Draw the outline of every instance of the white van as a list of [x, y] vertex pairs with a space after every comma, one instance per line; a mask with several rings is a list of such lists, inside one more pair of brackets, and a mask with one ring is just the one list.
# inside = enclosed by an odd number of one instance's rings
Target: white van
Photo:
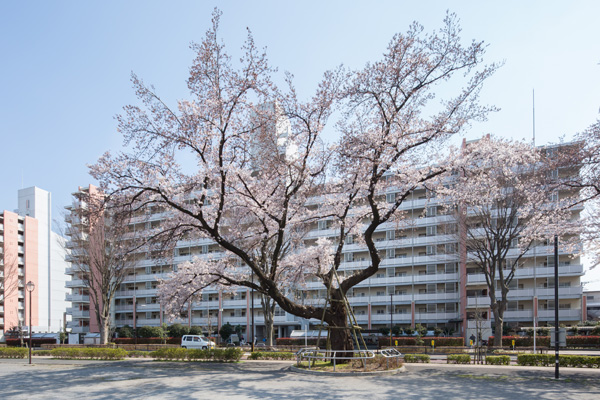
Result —
[[212, 348], [216, 347], [216, 344], [203, 336], [197, 335], [185, 335], [182, 337], [181, 346], [182, 348], [197, 349], [205, 349]]

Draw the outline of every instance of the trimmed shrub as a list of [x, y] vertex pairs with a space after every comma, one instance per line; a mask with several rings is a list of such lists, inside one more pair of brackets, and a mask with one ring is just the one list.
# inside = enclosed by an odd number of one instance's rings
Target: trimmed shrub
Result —
[[[316, 346], [317, 342], [317, 338], [294, 338], [285, 337], [281, 338], [276, 338], [276, 346], [305, 346], [305, 339], [308, 346]], [[325, 336], [321, 337], [320, 344], [325, 346], [326, 338], [326, 332]]]
[[150, 356], [156, 359], [163, 360], [188, 360], [193, 361], [206, 360], [228, 362], [239, 361], [243, 355], [243, 351], [239, 348], [232, 348], [220, 349], [205, 349], [207, 350], [197, 349], [171, 348], [160, 349], [152, 352], [151, 351]]
[[510, 356], [504, 355], [500, 356], [487, 356], [486, 359], [486, 364], [495, 365], [510, 365]]
[[[592, 347], [600, 347], [600, 336], [595, 336], [590, 335], [586, 336], [567, 336], [566, 341], [567, 347], [575, 347], [579, 346]], [[505, 347], [512, 347], [512, 340], [515, 340], [515, 346], [520, 347], [533, 347], [533, 336], [502, 336], [502, 345]], [[537, 336], [536, 343], [539, 346], [550, 347], [550, 336]], [[489, 339], [489, 344], [493, 343], [494, 338], [492, 335]]]
[[203, 331], [201, 327], [197, 326], [191, 326], [189, 330], [188, 334], [195, 335], [203, 335]]
[[163, 334], [163, 328], [161, 327], [157, 327], [143, 326], [138, 328], [137, 329], [137, 333], [139, 338], [161, 338]]
[[51, 356], [51, 350], [36, 350], [32, 352], [33, 357], [34, 356]]
[[567, 346], [579, 346], [577, 345], [586, 346], [600, 346], [600, 336], [592, 335], [586, 336], [567, 336]]
[[[138, 337], [137, 344], [163, 344], [163, 339], [159, 337], [154, 337], [144, 338]], [[118, 345], [127, 344], [135, 344], [136, 341], [135, 338], [117, 338], [113, 341]], [[170, 337], [166, 339], [166, 344], [172, 344], [181, 345], [181, 337]]]
[[190, 328], [188, 326], [180, 324], [181, 323], [175, 323], [167, 328], [167, 332], [170, 337], [176, 337], [180, 338], [185, 335], [186, 335], [190, 332]]
[[123, 360], [127, 355], [127, 351], [122, 349], [100, 348], [55, 348], [50, 351], [50, 355], [55, 358], [64, 359], [89, 359], [112, 360]]
[[250, 353], [248, 359], [253, 360], [265, 360], [269, 359], [280, 360], [292, 360], [296, 358], [295, 353], [289, 352], [264, 352], [257, 351]]
[[425, 354], [405, 354], [404, 357], [404, 361], [407, 363], [429, 363], [430, 361], [430, 356]]
[[128, 325], [123, 325], [125, 326], [116, 329], [117, 335], [118, 333], [119, 338], [132, 338], [134, 337], [134, 333], [132, 328]]
[[[42, 344], [55, 344], [57, 343], [55, 339], [51, 338], [33, 338], [32, 341], [32, 347], [41, 347]], [[16, 338], [7, 338], [6, 341], [6, 345], [9, 346], [16, 347], [20, 347], [21, 343], [20, 339]], [[24, 340], [24, 346], [29, 346], [29, 339], [27, 338], [25, 339]]]
[[28, 350], [29, 349], [25, 348], [5, 347], [1, 347], [3, 348], [0, 348], [0, 358], [24, 358], [28, 357]]
[[448, 364], [452, 363], [457, 364], [470, 364], [471, 360], [471, 356], [468, 354], [451, 354], [447, 356], [447, 362]]
[[[461, 337], [425, 337], [420, 339], [425, 342], [420, 345], [430, 346], [431, 340], [435, 340], [435, 347], [456, 346], [464, 346], [464, 339]], [[418, 337], [392, 337], [392, 342], [396, 347], [396, 342], [398, 343], [397, 346], [412, 346], [419, 345], [418, 341], [419, 339]], [[387, 338], [379, 338], [379, 342], [380, 346], [389, 346], [389, 337]]]
[[[563, 367], [577, 367], [600, 368], [600, 356], [590, 356], [568, 355], [559, 355], [559, 365]], [[518, 365], [527, 366], [553, 366], [555, 363], [555, 354], [521, 354], [517, 356], [517, 361]]]
[[146, 351], [133, 350], [127, 352], [127, 357], [130, 358], [142, 358], [149, 357], [150, 355], [150, 353]]

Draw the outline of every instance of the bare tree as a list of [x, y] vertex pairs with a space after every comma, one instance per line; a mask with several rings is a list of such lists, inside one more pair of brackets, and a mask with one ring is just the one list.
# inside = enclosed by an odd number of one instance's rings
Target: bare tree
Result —
[[[19, 283], [18, 271], [19, 273], [18, 264], [18, 257], [16, 253], [5, 252], [2, 256], [3, 265], [0, 268], [2, 274], [0, 277], [0, 305], [5, 306], [7, 299], [17, 295]], [[23, 343], [23, 339], [22, 322], [19, 318], [17, 325], [11, 326], [4, 326], [4, 332], [16, 332], [21, 339], [21, 346]]]
[[454, 212], [458, 225], [456, 232], [456, 241], [464, 245], [466, 253], [466, 262], [474, 266], [484, 275], [491, 308], [494, 315], [494, 346], [501, 346], [505, 312], [507, 308], [510, 285], [523, 258], [534, 245], [552, 240], [555, 233], [566, 238], [574, 232], [568, 201], [559, 202], [556, 182], [550, 173], [552, 163], [547, 163], [540, 151], [528, 144], [486, 137], [461, 149], [450, 156], [455, 166], [455, 175], [451, 181], [444, 181], [444, 186], [438, 191], [449, 198], [448, 205]]
[[70, 238], [66, 245], [70, 252], [72, 268], [76, 270], [74, 277], [82, 281], [90, 296], [90, 313], [97, 321], [100, 331], [100, 340], [102, 344], [106, 344], [110, 338], [111, 322], [111, 306], [116, 292], [123, 281], [128, 271], [133, 265], [132, 244], [135, 240], [129, 230], [130, 215], [127, 210], [118, 206], [92, 187], [90, 191], [81, 191], [76, 194], [79, 206], [71, 209], [65, 234]]

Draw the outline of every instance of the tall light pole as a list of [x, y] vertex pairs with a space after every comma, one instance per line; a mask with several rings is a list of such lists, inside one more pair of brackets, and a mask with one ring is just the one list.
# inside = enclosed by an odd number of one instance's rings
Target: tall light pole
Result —
[[558, 258], [558, 237], [556, 234], [554, 237], [554, 278], [555, 310], [555, 379], [559, 379], [559, 287]]
[[390, 294], [390, 347], [394, 346], [393, 345], [392, 340], [393, 342], [392, 336], [393, 338], [393, 332], [392, 334], [393, 326], [393, 294], [394, 293]]
[[32, 293], [35, 289], [35, 285], [32, 281], [28, 281], [26, 285], [27, 290], [29, 293], [29, 364], [33, 363], [32, 362]]
[[252, 334], [251, 339], [251, 352], [254, 352], [255, 331], [254, 318], [254, 281], [253, 276], [254, 278], [254, 273], [252, 270], [251, 280], [252, 284], [251, 297], [251, 331]]

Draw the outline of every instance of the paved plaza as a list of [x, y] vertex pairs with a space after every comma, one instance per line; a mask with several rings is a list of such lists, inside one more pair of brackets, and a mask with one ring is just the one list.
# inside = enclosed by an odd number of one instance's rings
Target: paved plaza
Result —
[[116, 362], [41, 359], [36, 358], [31, 366], [24, 360], [0, 360], [0, 398], [5, 399], [185, 399], [355, 399], [445, 399], [600, 399], [600, 370], [562, 368], [560, 381], [554, 381], [554, 368], [499, 367], [484, 366], [408, 364], [405, 372], [392, 375], [368, 376], [317, 376], [290, 371], [291, 362], [243, 362], [234, 364], [157, 362], [146, 360], [132, 360]]

